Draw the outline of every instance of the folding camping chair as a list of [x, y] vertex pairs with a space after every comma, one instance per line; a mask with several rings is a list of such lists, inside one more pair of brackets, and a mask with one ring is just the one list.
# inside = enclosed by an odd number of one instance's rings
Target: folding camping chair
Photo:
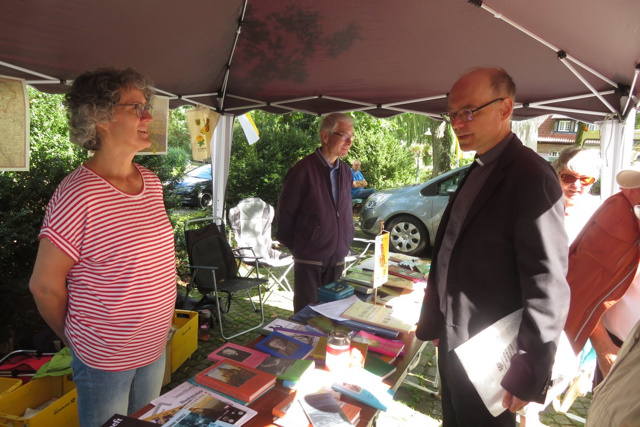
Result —
[[286, 276], [293, 267], [294, 261], [292, 256], [275, 249], [271, 236], [271, 226], [274, 216], [274, 208], [259, 198], [255, 197], [242, 200], [238, 205], [229, 210], [229, 224], [234, 234], [241, 261], [250, 268], [249, 275], [255, 271], [259, 274], [261, 267], [275, 283], [269, 288], [269, 292], [264, 301], [266, 301], [274, 290], [279, 287], [292, 293], [292, 288]]
[[[185, 236], [192, 277], [191, 281], [187, 288], [186, 299], [192, 289], [196, 288], [204, 296], [195, 306], [200, 307], [207, 305], [215, 306], [212, 311], [217, 321], [221, 335], [226, 341], [235, 337], [259, 328], [264, 324], [263, 300], [261, 286], [266, 284], [268, 280], [259, 278], [257, 274], [255, 278], [238, 276], [238, 259], [226, 240], [221, 218], [208, 217], [189, 220], [185, 222]], [[250, 327], [230, 336], [225, 335], [223, 325], [223, 315], [229, 312], [232, 298], [238, 291], [245, 291], [255, 310], [260, 312], [260, 324]], [[259, 299], [259, 307], [257, 310], [249, 291], [256, 287]]]
[[343, 275], [347, 273], [349, 269], [355, 266], [360, 262], [369, 256], [372, 256], [368, 253], [372, 246], [375, 242], [375, 240], [364, 239], [355, 237], [352, 241], [359, 244], [360, 248], [356, 249], [352, 247], [349, 253], [345, 258], [345, 267], [343, 271]]

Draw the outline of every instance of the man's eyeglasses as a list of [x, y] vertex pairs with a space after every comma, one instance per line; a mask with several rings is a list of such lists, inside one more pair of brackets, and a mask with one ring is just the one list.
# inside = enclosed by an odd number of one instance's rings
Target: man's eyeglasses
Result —
[[350, 135], [346, 133], [337, 132], [333, 132], [332, 135], [337, 135], [341, 138], [342, 142], [347, 142], [345, 141], [350, 140], [352, 143], [355, 142], [355, 135]]
[[566, 173], [560, 174], [560, 178], [564, 183], [568, 184], [572, 184], [579, 180], [581, 184], [581, 185], [585, 186], [593, 184], [595, 182], [595, 178], [594, 177], [582, 176], [577, 176], [572, 174]]
[[131, 106], [135, 109], [137, 117], [142, 118], [144, 115], [144, 111], [149, 112], [150, 115], [154, 107], [150, 104], [132, 103], [126, 103], [124, 104], [115, 104], [115, 106]]
[[445, 121], [451, 124], [456, 116], [463, 122], [467, 122], [472, 121], [474, 117], [474, 113], [498, 101], [506, 99], [502, 97], [500, 98], [496, 98], [481, 106], [474, 109], [463, 109], [453, 112], [445, 112], [441, 114]]

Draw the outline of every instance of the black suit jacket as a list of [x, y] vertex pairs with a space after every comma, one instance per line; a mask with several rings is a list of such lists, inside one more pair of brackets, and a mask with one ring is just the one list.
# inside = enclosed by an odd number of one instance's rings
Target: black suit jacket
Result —
[[453, 203], [449, 203], [445, 211], [436, 237], [433, 260], [416, 336], [424, 341], [446, 337], [447, 347], [450, 351], [498, 320], [524, 306], [523, 320], [518, 333], [518, 350], [502, 383], [503, 387], [522, 400], [544, 402], [558, 341], [567, 316], [569, 301], [569, 289], [566, 279], [568, 245], [564, 225], [564, 202], [556, 173], [548, 163], [533, 151], [525, 146], [512, 134], [494, 169], [472, 204], [451, 253], [446, 290], [447, 316], [443, 315], [436, 286], [437, 258]]

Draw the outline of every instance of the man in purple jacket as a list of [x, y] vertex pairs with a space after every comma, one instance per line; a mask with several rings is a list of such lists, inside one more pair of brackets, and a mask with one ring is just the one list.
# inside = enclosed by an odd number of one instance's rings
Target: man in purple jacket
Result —
[[346, 156], [354, 141], [353, 118], [340, 112], [325, 116], [320, 127], [321, 147], [295, 164], [285, 176], [277, 210], [278, 228], [276, 238], [290, 250], [294, 258], [294, 312], [298, 312], [308, 304], [316, 302], [318, 288], [338, 279], [342, 274], [345, 257], [348, 253], [354, 234], [351, 192], [352, 176], [349, 165], [339, 159]]

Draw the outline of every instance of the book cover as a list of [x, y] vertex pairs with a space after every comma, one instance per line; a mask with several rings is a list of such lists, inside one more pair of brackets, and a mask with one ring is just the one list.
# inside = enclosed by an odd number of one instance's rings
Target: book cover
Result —
[[326, 302], [333, 301], [341, 299], [346, 298], [354, 294], [354, 287], [350, 284], [340, 281], [334, 281], [318, 289], [318, 302]]
[[[343, 320], [345, 321], [336, 322], [330, 321], [337, 325], [339, 325], [354, 331], [365, 330], [372, 333], [389, 338], [397, 338], [399, 334], [398, 331], [393, 330], [352, 320]], [[292, 316], [292, 320], [307, 324], [311, 318], [318, 317], [318, 313], [310, 306], [306, 306], [301, 310]]]
[[243, 402], [250, 403], [267, 390], [275, 385], [276, 380], [275, 376], [259, 370], [241, 364], [233, 360], [225, 359], [202, 371], [195, 376], [195, 381], [198, 383]]
[[389, 266], [389, 274], [414, 281], [414, 282], [425, 281], [425, 275], [418, 271], [414, 271], [403, 267], [397, 266]]
[[388, 269], [389, 265], [389, 232], [385, 230], [381, 230], [381, 232], [376, 236], [375, 241], [374, 261], [373, 280], [373, 287], [376, 288], [387, 282], [389, 273]]
[[386, 411], [393, 400], [393, 392], [381, 381], [379, 377], [363, 369], [352, 369], [349, 375], [339, 381], [332, 384], [332, 389], [368, 405], [381, 410]]
[[[286, 398], [273, 408], [272, 413], [274, 416], [286, 419], [282, 421], [278, 420], [273, 421], [278, 425], [283, 424], [287, 426], [312, 427], [301, 406], [295, 405], [297, 396], [295, 392], [288, 395]], [[352, 424], [355, 425], [360, 416], [360, 408], [355, 405], [341, 401], [338, 402], [342, 410]]]
[[245, 417], [247, 414], [245, 410], [232, 404], [228, 404], [208, 394], [203, 394], [179, 411], [169, 422], [165, 423], [165, 427], [187, 427], [196, 426], [219, 427], [225, 427], [237, 425], [241, 425], [246, 421]]
[[407, 279], [391, 274], [390, 273], [384, 286], [398, 288], [405, 290], [413, 290], [415, 281]]
[[270, 356], [255, 368], [271, 374], [281, 380], [298, 381], [310, 370], [315, 368], [315, 363], [311, 360], [306, 360], [285, 358], [274, 356]]
[[412, 330], [413, 326], [393, 316], [390, 308], [371, 304], [360, 301], [355, 301], [342, 315], [342, 317], [365, 323], [374, 325], [401, 332], [409, 332]]
[[286, 358], [303, 359], [313, 351], [313, 346], [290, 337], [279, 332], [273, 332], [263, 340], [256, 345], [256, 348], [261, 351], [271, 355]]
[[255, 367], [264, 361], [269, 355], [265, 353], [239, 345], [228, 342], [207, 356], [208, 359], [215, 362], [226, 359], [234, 360], [235, 361], [251, 367]]
[[403, 341], [399, 340], [393, 340], [377, 336], [365, 331], [361, 331], [353, 337], [352, 341], [366, 343], [370, 351], [394, 357], [404, 354], [404, 349], [405, 345]]
[[155, 426], [156, 424], [128, 416], [117, 414], [115, 414], [101, 426], [104, 427], [148, 427]]
[[329, 392], [311, 393], [300, 397], [298, 400], [313, 427], [336, 426], [353, 426], [348, 418], [342, 410], [338, 400]]
[[341, 280], [350, 282], [370, 287], [373, 287], [373, 271], [359, 269], [354, 267], [348, 270]]
[[390, 375], [396, 371], [396, 367], [392, 364], [384, 361], [380, 358], [372, 353], [369, 353], [366, 358], [365, 361], [364, 369], [373, 374], [381, 378], [381, 380], [386, 378]]
[[207, 388], [188, 382], [184, 382], [168, 392], [151, 401], [152, 408], [139, 418], [158, 424], [163, 425], [176, 415], [180, 410], [188, 406], [203, 395], [208, 395], [219, 401], [223, 402], [227, 405], [231, 405], [245, 413], [243, 417], [238, 420], [237, 425], [244, 423], [257, 415], [256, 411], [238, 403], [233, 399], [214, 392]]
[[304, 322], [302, 323], [280, 317], [276, 317], [276, 318], [272, 320], [266, 325], [259, 329], [257, 332], [261, 334], [266, 336], [272, 333], [277, 328], [283, 328], [291, 330], [305, 330], [306, 326]]
[[390, 260], [394, 262], [399, 263], [405, 261], [410, 261], [417, 262], [421, 259], [417, 257], [404, 254], [392, 252], [390, 252], [389, 257]]

